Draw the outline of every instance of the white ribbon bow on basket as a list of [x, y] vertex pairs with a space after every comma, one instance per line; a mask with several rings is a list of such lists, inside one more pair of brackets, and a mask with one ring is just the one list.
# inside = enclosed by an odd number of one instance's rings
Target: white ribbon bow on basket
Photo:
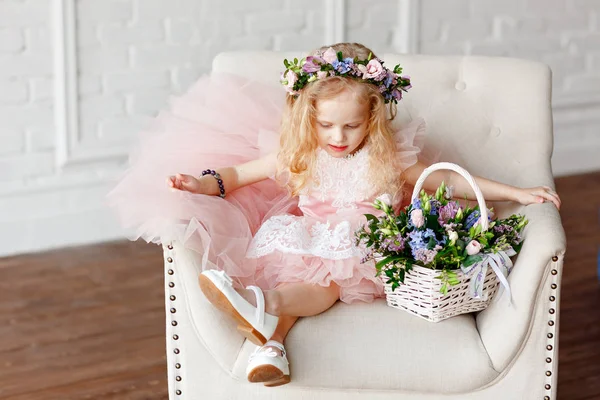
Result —
[[[482, 254], [483, 259], [469, 266], [460, 265], [463, 273], [470, 277], [469, 289], [469, 293], [472, 298], [487, 300], [487, 296], [483, 296], [484, 281], [487, 273], [488, 266], [492, 268], [506, 292], [508, 296], [509, 305], [512, 305], [512, 297], [510, 287], [506, 278], [512, 269], [513, 264], [509, 257], [514, 256], [516, 253], [511, 247], [509, 250], [496, 253], [488, 253]], [[501, 295], [498, 292], [498, 297]]]

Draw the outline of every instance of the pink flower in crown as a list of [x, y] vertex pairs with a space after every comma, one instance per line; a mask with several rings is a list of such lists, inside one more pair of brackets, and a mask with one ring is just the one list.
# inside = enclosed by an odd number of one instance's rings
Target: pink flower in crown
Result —
[[325, 52], [322, 57], [324, 61], [330, 64], [337, 60], [337, 54], [334, 49], [330, 47]]
[[321, 67], [321, 64], [325, 64], [325, 60], [323, 58], [316, 56], [308, 56], [302, 68], [303, 71], [309, 73], [320, 71]]
[[371, 79], [380, 80], [384, 78], [387, 74], [386, 70], [385, 70], [380, 62], [376, 59], [372, 59], [366, 66], [359, 67], [359, 68], [363, 74], [363, 79]]
[[[401, 76], [400, 78], [404, 80], [409, 80], [410, 82], [410, 76], [406, 75], [407, 76]], [[410, 84], [406, 86], [405, 85], [404, 89], [407, 90], [411, 88], [413, 86]]]
[[323, 79], [327, 77], [328, 76], [328, 72], [326, 71], [317, 71], [317, 78], [319, 79]]
[[288, 82], [286, 85], [286, 90], [291, 93], [295, 93], [293, 89], [294, 85], [298, 79], [298, 76], [293, 71], [289, 70], [288, 71], [285, 75], [284, 78]]

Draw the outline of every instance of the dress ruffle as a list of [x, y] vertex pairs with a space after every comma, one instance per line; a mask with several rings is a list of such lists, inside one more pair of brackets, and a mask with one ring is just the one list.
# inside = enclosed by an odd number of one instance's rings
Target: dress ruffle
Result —
[[[199, 79], [186, 94], [172, 101], [170, 110], [159, 113], [152, 129], [141, 133], [139, 143], [130, 156], [130, 165], [108, 197], [109, 204], [115, 209], [131, 240], [143, 239], [153, 243], [165, 243], [175, 239], [198, 254], [196, 266], [201, 270], [215, 268], [225, 270], [240, 287], [255, 284], [267, 290], [283, 283], [304, 282], [327, 286], [333, 281], [342, 287], [342, 302], [370, 301], [383, 295], [383, 289], [372, 264], [361, 264], [358, 254], [342, 259], [330, 259], [309, 254], [274, 251], [259, 257], [247, 257], [253, 238], [263, 223], [273, 216], [289, 215], [305, 219], [298, 205], [298, 199], [289, 197], [286, 190], [270, 179], [247, 186], [227, 194], [225, 200], [215, 196], [198, 195], [169, 189], [166, 182], [167, 176], [182, 173], [198, 176], [204, 170], [236, 165], [258, 158], [278, 148], [278, 130], [286, 92], [277, 87], [229, 74], [213, 74]], [[424, 144], [425, 124], [421, 118], [402, 127], [397, 134], [397, 150], [403, 169], [414, 164]]]

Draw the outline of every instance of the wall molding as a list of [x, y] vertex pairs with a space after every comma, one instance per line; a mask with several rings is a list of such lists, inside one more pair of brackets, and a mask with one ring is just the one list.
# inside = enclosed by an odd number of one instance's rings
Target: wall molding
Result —
[[326, 0], [325, 5], [325, 35], [324, 40], [327, 45], [341, 42], [345, 42], [347, 36], [346, 32], [347, 28], [346, 24], [347, 0]]
[[62, 168], [68, 163], [75, 145], [79, 140], [78, 89], [76, 39], [77, 30], [76, 19], [75, 0], [54, 0], [52, 4], [52, 19], [54, 59], [54, 105], [56, 136], [56, 162], [58, 167]]
[[554, 110], [572, 109], [581, 108], [592, 107], [600, 105], [600, 94], [594, 94], [582, 95], [567, 95], [560, 97], [553, 102], [552, 106]]
[[418, 0], [398, 0], [398, 24], [396, 28], [396, 33], [394, 39], [394, 47], [398, 53], [411, 54], [416, 54], [420, 52], [420, 32], [421, 10], [421, 6]]
[[54, 107], [56, 146], [56, 165], [59, 171], [70, 165], [116, 159], [122, 159], [127, 157], [127, 149], [118, 145], [102, 145], [97, 141], [87, 146], [82, 143], [79, 107], [79, 81], [77, 42], [77, 25], [76, 0], [53, 0], [52, 7], [52, 20], [54, 60]]

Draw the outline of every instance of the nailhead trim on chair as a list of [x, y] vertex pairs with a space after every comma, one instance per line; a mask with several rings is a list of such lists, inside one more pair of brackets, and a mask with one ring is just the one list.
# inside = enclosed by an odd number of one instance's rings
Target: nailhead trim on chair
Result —
[[[548, 345], [547, 343], [546, 350], [551, 352], [554, 348], [553, 344], [554, 332], [548, 332], [546, 337], [550, 340]], [[547, 357], [545, 360], [548, 365], [548, 370], [544, 371], [547, 378], [552, 376], [552, 363], [553, 361], [551, 357]], [[548, 325], [550, 330], [555, 329], [552, 328], [555, 324], [554, 320], [548, 319]], [[551, 307], [548, 311], [550, 315], [550, 319], [556, 313], [556, 309]], [[556, 277], [559, 271], [554, 267], [551, 271], [551, 275]], [[553, 387], [547, 382], [544, 387], [546, 391], [550, 391]], [[556, 282], [552, 282], [550, 286], [552, 290], [556, 290], [558, 286], [557, 286]], [[556, 302], [556, 295], [552, 295], [548, 298], [550, 302]], [[552, 262], [555, 263], [559, 260], [559, 256], [552, 256]], [[544, 400], [551, 400], [549, 395], [544, 396]]]
[[[169, 263], [174, 263], [173, 254], [172, 253], [165, 259]], [[174, 268], [171, 268], [166, 271], [169, 276], [173, 276], [175, 273]], [[176, 295], [171, 293], [169, 296], [169, 300], [173, 303], [176, 299]], [[171, 307], [169, 311], [171, 314], [175, 315], [177, 311], [175, 307]], [[171, 340], [175, 341], [179, 340], [179, 335], [174, 333]], [[180, 355], [180, 349], [176, 346], [173, 351], [176, 355]], [[174, 318], [171, 322], [171, 326], [175, 327], [179, 324], [177, 322]], [[180, 375], [175, 376], [175, 382], [181, 382], [182, 378]], [[174, 282], [169, 282], [168, 287], [172, 289], [176, 286]], [[173, 251], [173, 246], [170, 243], [166, 246], [169, 251]], [[178, 370], [181, 368], [181, 363], [177, 362], [174, 367]], [[180, 389], [176, 389], [175, 394], [179, 396], [183, 393]]]

